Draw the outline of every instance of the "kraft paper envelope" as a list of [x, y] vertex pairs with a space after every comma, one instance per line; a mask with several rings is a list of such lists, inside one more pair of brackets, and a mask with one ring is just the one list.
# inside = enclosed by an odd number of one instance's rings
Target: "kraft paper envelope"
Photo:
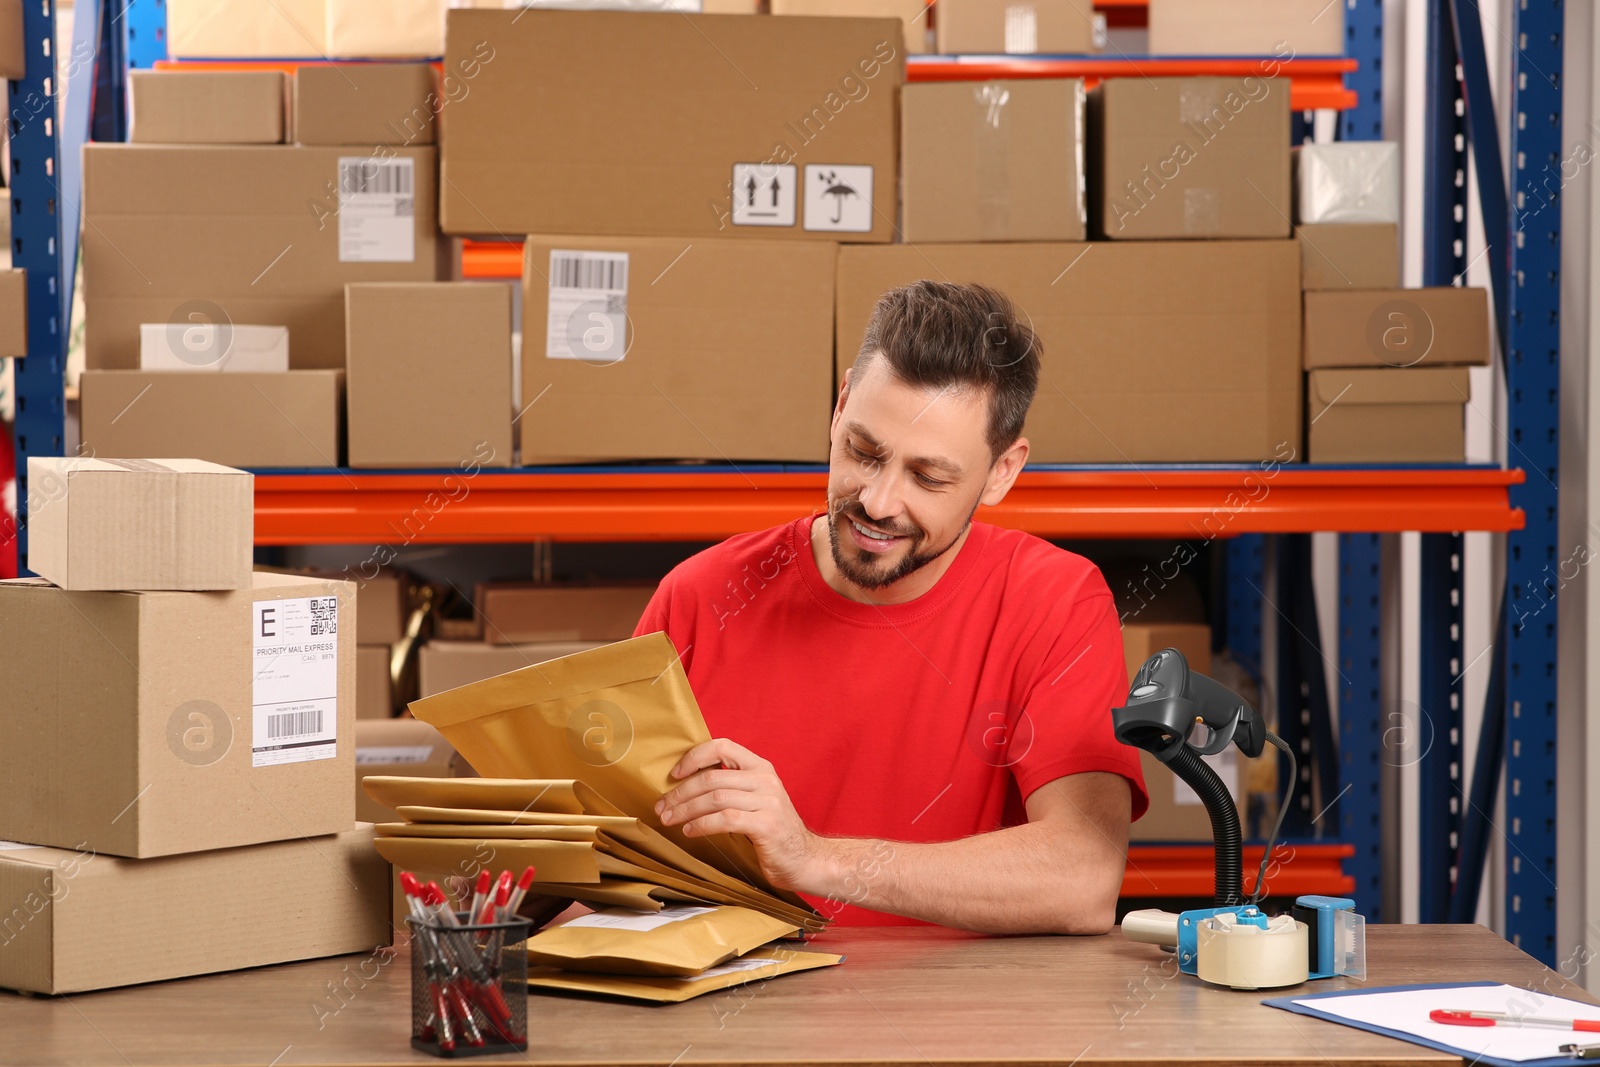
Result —
[[627, 909], [615, 908], [573, 918], [559, 926], [549, 927], [528, 938], [526, 949], [530, 965], [593, 973], [690, 977], [774, 941], [797, 934], [796, 927], [767, 915], [740, 907], [678, 905], [646, 916]]
[[709, 969], [698, 976], [689, 978], [618, 975], [581, 974], [546, 968], [529, 971], [528, 984], [531, 992], [572, 992], [596, 994], [653, 1002], [676, 1003], [711, 992], [792, 972], [836, 965], [844, 961], [841, 955], [767, 947]]
[[426, 805], [453, 808], [535, 811], [581, 815], [620, 816], [624, 814], [582, 781], [515, 778], [430, 778], [371, 775], [362, 780], [363, 788], [374, 801], [394, 809], [407, 805]]
[[595, 827], [579, 825], [559, 826], [539, 826], [505, 825], [492, 826], [437, 823], [383, 823], [377, 825], [376, 832], [379, 837], [442, 838], [495, 840], [541, 840], [597, 843], [599, 832]]
[[682, 903], [705, 904], [715, 903], [692, 895], [649, 883], [604, 877], [598, 884], [568, 883], [536, 883], [535, 892], [572, 899], [593, 907], [624, 907], [643, 912], [659, 912], [664, 903]]
[[722, 871], [756, 885], [798, 907], [807, 907], [799, 896], [773, 887], [763, 877], [752, 844], [743, 835], [684, 836], [680, 827], [662, 827], [653, 805], [678, 782], [669, 773], [688, 749], [711, 739], [676, 651], [665, 633], [654, 633], [543, 662], [411, 703], [413, 716], [436, 727], [476, 771], [490, 777], [580, 780], [629, 814], [662, 833], [684, 850]]
[[[824, 923], [820, 916], [808, 908], [799, 908], [691, 857], [657, 832], [633, 818], [442, 808], [402, 805], [396, 811], [411, 823], [424, 825], [440, 823], [477, 826], [476, 836], [494, 836], [488, 828], [495, 825], [590, 825], [601, 831], [599, 843], [615, 855], [655, 871], [704, 885], [707, 892], [723, 891], [713, 899], [766, 911], [811, 929], [820, 929]], [[644, 881], [658, 881], [653, 876]]]
[[374, 842], [377, 853], [399, 868], [429, 873], [440, 872], [474, 876], [481, 869], [521, 869], [530, 865], [553, 880], [566, 882], [595, 883], [600, 881], [603, 858], [590, 843], [554, 841], [496, 841], [419, 838], [379, 837]]

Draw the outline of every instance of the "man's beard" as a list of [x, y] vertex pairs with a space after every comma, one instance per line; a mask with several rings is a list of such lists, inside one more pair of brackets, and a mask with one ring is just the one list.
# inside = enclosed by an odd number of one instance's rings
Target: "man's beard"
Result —
[[[869, 590], [878, 590], [889, 586], [936, 560], [950, 550], [964, 533], [977, 509], [979, 503], [975, 500], [967, 518], [946, 545], [931, 551], [918, 551], [927, 540], [927, 532], [918, 527], [882, 529], [881, 525], [867, 517], [856, 496], [831, 504], [828, 531], [831, 554], [836, 568], [852, 585]], [[839, 530], [840, 521], [859, 521], [865, 527], [908, 539], [907, 548], [897, 563], [885, 565], [879, 556], [842, 541]]]

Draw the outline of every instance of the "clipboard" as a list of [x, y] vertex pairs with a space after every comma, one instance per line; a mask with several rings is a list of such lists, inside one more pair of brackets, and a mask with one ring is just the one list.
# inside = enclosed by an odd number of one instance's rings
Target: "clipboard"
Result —
[[[1477, 1050], [1434, 1040], [1404, 1031], [1355, 1020], [1321, 1010], [1313, 1004], [1296, 1002], [1326, 1001], [1344, 997], [1429, 990], [1450, 990], [1501, 986], [1506, 983], [1490, 981], [1474, 982], [1449, 982], [1351, 989], [1312, 994], [1300, 994], [1264, 999], [1264, 1005], [1378, 1034], [1461, 1057], [1466, 1062], [1489, 1067], [1587, 1067], [1597, 1060], [1562, 1056], [1517, 1060], [1482, 1055]], [[1594, 1035], [1571, 1032], [1570, 1043], [1582, 1045], [1600, 1043], [1593, 1040]], [[1476, 1028], [1464, 1028], [1464, 1036]]]

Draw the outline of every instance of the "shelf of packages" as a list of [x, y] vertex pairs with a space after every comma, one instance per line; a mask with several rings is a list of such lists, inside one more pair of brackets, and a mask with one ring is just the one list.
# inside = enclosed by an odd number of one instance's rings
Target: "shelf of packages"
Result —
[[[819, 509], [824, 502], [827, 473], [819, 466], [531, 468], [514, 471], [259, 471], [256, 480], [256, 540], [257, 544], [484, 543], [528, 541], [706, 541], [777, 525]], [[1171, 466], [1045, 467], [1027, 469], [1000, 507], [981, 509], [982, 520], [1052, 538], [1168, 538], [1202, 542], [1247, 533], [1508, 531], [1523, 528], [1524, 515], [1509, 503], [1509, 487], [1526, 480], [1522, 470], [1478, 467]]]
[[[1211, 898], [1214, 887], [1214, 848], [1208, 844], [1178, 845], [1131, 843], [1120, 897]], [[1352, 844], [1325, 842], [1281, 842], [1276, 845], [1267, 872], [1266, 883], [1271, 897], [1283, 897], [1313, 894], [1348, 896], [1355, 888], [1355, 879], [1343, 872], [1342, 861], [1356, 853]], [[1248, 894], [1253, 892], [1264, 846], [1246, 844], [1243, 849], [1243, 890]]]

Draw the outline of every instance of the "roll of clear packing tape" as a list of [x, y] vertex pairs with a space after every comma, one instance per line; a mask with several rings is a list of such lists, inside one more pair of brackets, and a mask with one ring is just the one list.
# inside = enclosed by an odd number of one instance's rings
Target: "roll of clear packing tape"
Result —
[[1270, 919], [1265, 930], [1247, 923], [1236, 923], [1234, 915], [1220, 915], [1197, 923], [1197, 976], [1205, 982], [1245, 990], [1277, 988], [1304, 983], [1309, 978], [1308, 927], [1286, 915]]

